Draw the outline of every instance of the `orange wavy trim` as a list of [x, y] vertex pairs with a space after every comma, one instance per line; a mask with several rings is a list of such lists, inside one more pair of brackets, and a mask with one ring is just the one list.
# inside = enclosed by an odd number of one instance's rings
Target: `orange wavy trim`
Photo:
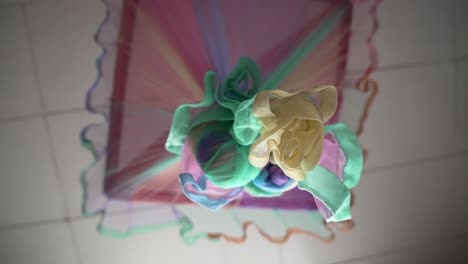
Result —
[[[355, 89], [363, 93], [370, 93], [366, 100], [363, 110], [359, 119], [358, 127], [355, 134], [359, 137], [363, 134], [366, 122], [368, 118], [370, 110], [379, 92], [379, 87], [378, 82], [373, 79], [369, 79], [368, 77], [372, 71], [370, 68], [364, 75], [356, 84]], [[368, 150], [363, 146], [363, 150], [364, 162], [366, 162], [368, 157]]]
[[[248, 239], [247, 229], [251, 226], [253, 226], [261, 236], [270, 242], [276, 244], [282, 244], [288, 241], [292, 236], [297, 235], [305, 235], [319, 240], [326, 243], [331, 243], [335, 238], [335, 234], [334, 230], [337, 230], [339, 232], [344, 233], [348, 232], [353, 229], [355, 225], [354, 221], [352, 219], [337, 223], [327, 223], [323, 220], [323, 226], [330, 234], [329, 236], [325, 237], [322, 236], [313, 232], [304, 230], [299, 228], [288, 228], [286, 234], [281, 237], [274, 237], [270, 235], [264, 231], [257, 225], [252, 221], [246, 221], [242, 223], [242, 236], [234, 236], [219, 232], [213, 233], [208, 233], [207, 238], [211, 240], [216, 240], [223, 239], [228, 242], [239, 244], [243, 243]], [[354, 199], [354, 194], [351, 189], [351, 207], [353, 207], [355, 202]]]
[[323, 237], [315, 233], [297, 228], [288, 228], [286, 234], [281, 237], [274, 237], [265, 232], [252, 221], [247, 221], [242, 224], [242, 235], [238, 237], [229, 235], [222, 233], [208, 233], [208, 239], [223, 239], [228, 242], [237, 243], [244, 243], [247, 239], [248, 235], [247, 234], [247, 229], [251, 226], [255, 227], [259, 234], [266, 239], [272, 243], [277, 244], [282, 244], [288, 241], [293, 235], [302, 234], [318, 239], [326, 243], [333, 241], [335, 236], [333, 231], [328, 225], [324, 225], [326, 229], [330, 232], [330, 236], [326, 237]]
[[363, 148], [363, 154], [364, 164], [367, 160], [368, 156], [368, 152], [367, 147], [366, 149], [363, 145], [362, 150]]
[[336, 223], [331, 223], [327, 225], [331, 226], [329, 227], [335, 229], [342, 233], [344, 233], [348, 232], [354, 228], [354, 224], [355, 225], [353, 220], [347, 220], [342, 222]]
[[368, 118], [369, 112], [379, 92], [379, 86], [377, 81], [368, 78], [370, 71], [368, 71], [356, 84], [355, 89], [363, 93], [370, 93], [366, 101], [364, 106], [363, 111], [360, 117], [358, 127], [356, 132], [357, 136], [361, 136], [364, 131], [365, 123]]

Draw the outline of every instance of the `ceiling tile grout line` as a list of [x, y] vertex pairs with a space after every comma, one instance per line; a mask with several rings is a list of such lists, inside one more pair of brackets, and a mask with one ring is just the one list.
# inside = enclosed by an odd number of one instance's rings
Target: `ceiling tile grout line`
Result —
[[[464, 232], [462, 233], [448, 236], [436, 239], [430, 240], [426, 242], [419, 243], [415, 243], [407, 246], [386, 251], [379, 252], [375, 254], [371, 254], [343, 260], [336, 262], [328, 263], [331, 264], [342, 264], [359, 261], [371, 259], [384, 256], [390, 256], [399, 253], [411, 251], [411, 250], [433, 245], [441, 244], [441, 242], [447, 243], [448, 242], [456, 242], [456, 241], [468, 239], [468, 232]], [[33, 223], [26, 223], [10, 225], [0, 227], [0, 232], [11, 230], [31, 227], [45, 225], [50, 225], [62, 223], [66, 224], [70, 226], [70, 232], [72, 232], [73, 242], [74, 246], [78, 244], [75, 231], [71, 224], [74, 219], [64, 218], [58, 219], [41, 221], [37, 221]], [[284, 258], [282, 248], [283, 247], [279, 246], [279, 250], [280, 264], [284, 264], [283, 263]], [[77, 254], [81, 260], [81, 256], [79, 250], [78, 250]]]
[[[1, 225], [0, 228], [0, 232], [5, 230], [16, 229], [24, 228], [39, 225], [45, 225], [61, 223], [73, 223], [82, 221], [87, 219], [91, 219], [96, 216], [100, 216], [98, 214], [94, 216], [74, 216], [70, 217], [54, 218], [26, 222], [11, 224]], [[115, 212], [108, 214], [112, 216], [117, 216], [126, 213], [123, 211], [120, 212]]]
[[458, 63], [464, 61], [468, 56], [462, 56], [459, 58], [457, 58], [457, 38], [458, 40], [457, 31], [458, 33], [457, 26], [457, 9], [456, 11], [457, 6], [456, 1], [452, 0], [452, 27], [453, 31], [452, 40], [452, 51], [455, 58], [453, 61], [453, 92], [452, 99], [453, 97], [452, 111], [453, 111], [452, 115], [453, 125], [452, 144], [452, 148], [455, 149], [457, 142], [458, 128], [461, 126], [458, 123], [460, 113], [458, 113], [458, 109], [460, 101], [458, 99], [458, 94], [459, 90], [458, 83], [458, 78], [461, 78], [458, 75]]
[[459, 55], [458, 52], [457, 46], [457, 41], [459, 36], [457, 35], [458, 31], [457, 14], [457, 0], [452, 0], [452, 11], [451, 15], [452, 19], [452, 28], [453, 32], [452, 41], [454, 61], [464, 60], [464, 59], [468, 58], [468, 55]]
[[[48, 145], [51, 150], [55, 169], [56, 167], [56, 176], [61, 181], [62, 179], [58, 170], [55, 152], [52, 143], [52, 137], [50, 131], [50, 125], [47, 119], [48, 116], [58, 115], [77, 112], [82, 110], [86, 111], [84, 108], [68, 110], [61, 110], [49, 112], [46, 112], [43, 97], [42, 90], [40, 89], [39, 80], [37, 77], [37, 70], [35, 63], [33, 63], [36, 80], [36, 84], [40, 94], [41, 100], [41, 105], [43, 112], [42, 114], [34, 115], [27, 115], [17, 118], [8, 118], [6, 121], [0, 120], [0, 122], [8, 122], [12, 120], [35, 118], [44, 118], [45, 124], [47, 128]], [[76, 217], [53, 219], [49, 221], [42, 221], [34, 223], [36, 224], [65, 222], [72, 230], [72, 238], [75, 242], [76, 240], [75, 232], [71, 223], [71, 221], [79, 221], [88, 217], [78, 216]], [[415, 161], [405, 162], [388, 166], [378, 167], [367, 170], [364, 172], [371, 172], [392, 169], [396, 167], [406, 166], [412, 165], [416, 163], [426, 162], [436, 160], [436, 158], [431, 158], [429, 159], [424, 159]], [[27, 25], [27, 32], [30, 45], [31, 53], [33, 53], [31, 39], [29, 29], [29, 25]], [[440, 159], [450, 158], [456, 156], [461, 153], [457, 153], [449, 156], [445, 155], [438, 158]], [[440, 64], [447, 64], [452, 63], [457, 60], [454, 58], [451, 62], [437, 63]], [[26, 12], [23, 6], [23, 11], [24, 19], [27, 19]], [[401, 69], [399, 68], [389, 69], [386, 68], [382, 71]], [[419, 67], [428, 66], [427, 65], [413, 66], [407, 66], [410, 67]], [[28, 4], [16, 4], [13, 6], [22, 6]], [[283, 263], [283, 257], [281, 253], [280, 263]], [[75, 245], [78, 252], [80, 248]], [[77, 253], [81, 259], [81, 254]], [[461, 154], [466, 154], [466, 152], [462, 152]], [[61, 188], [61, 192], [65, 189]], [[67, 211], [65, 215], [69, 215]], [[1, 226], [0, 230], [4, 230]], [[458, 80], [454, 79], [455, 83]], [[0, 6], [1, 9], [4, 6]], [[64, 207], [67, 207], [66, 203]]]
[[423, 68], [440, 65], [444, 65], [452, 63], [454, 59], [457, 59], [454, 57], [453, 57], [445, 59], [432, 61], [424, 61], [407, 63], [399, 64], [386, 65], [380, 66], [376, 69], [375, 73], [391, 71], [396, 70], [406, 69], [417, 68]]
[[[48, 111], [44, 111], [41, 113], [37, 113], [21, 115], [10, 117], [6, 117], [0, 118], [0, 124], [4, 123], [15, 122], [17, 121], [38, 118], [45, 116], [54, 116], [84, 112], [88, 113], [91, 115], [99, 115], [98, 113], [94, 113], [90, 112], [84, 107], [73, 107], [75, 108], [70, 108]], [[446, 61], [435, 64], [406, 65], [402, 67], [403, 66], [394, 65], [390, 66], [386, 66], [377, 70], [376, 73], [383, 72], [391, 71], [406, 68], [422, 68], [427, 66], [436, 65], [442, 65], [447, 64], [447, 65], [452, 63], [456, 65], [456, 62], [461, 62], [468, 61], [468, 56], [463, 56], [456, 58], [451, 61]], [[357, 74], [356, 73], [350, 72], [349, 75]]]
[[[364, 171], [364, 173], [375, 173], [395, 169], [422, 164], [430, 162], [446, 160], [458, 157], [468, 157], [468, 151], [463, 151], [465, 152], [461, 152], [425, 159], [421, 160], [417, 160], [409, 162], [395, 164], [388, 166], [369, 169]], [[0, 226], [0, 230], [5, 229], [12, 227], [19, 226], [26, 226], [38, 224], [44, 224], [58, 222], [62, 221], [67, 222], [79, 222], [87, 219], [91, 219], [96, 218], [102, 216], [102, 214], [97, 214], [93, 216], [87, 216], [81, 215], [59, 218], [45, 220], [28, 222], [17, 224], [10, 225]], [[127, 210], [123, 209], [116, 211], [107, 213], [107, 215], [112, 216], [117, 216], [126, 214]], [[147, 208], [137, 208], [133, 210], [147, 210]]]
[[43, 116], [49, 117], [62, 115], [78, 113], [88, 113], [91, 115], [100, 115], [98, 114], [92, 113], [88, 111], [87, 111], [85, 107], [75, 107], [77, 108], [72, 108], [57, 110], [49, 111], [45, 111], [42, 113], [38, 113], [21, 115], [12, 117], [0, 118], [0, 124], [2, 123], [17, 122], [15, 121], [27, 120], [31, 119], [45, 117]]
[[64, 218], [56, 218], [54, 219], [38, 220], [36, 221], [20, 223], [3, 225], [4, 226], [0, 226], [0, 232], [8, 230], [20, 229], [25, 228], [36, 226], [49, 225], [53, 224], [66, 223], [68, 219]]
[[279, 262], [280, 264], [284, 264], [285, 263], [284, 254], [284, 244], [280, 244], [279, 246], [278, 244], [278, 248]]
[[456, 2], [457, 1], [453, 0], [451, 2], [452, 7], [451, 10], [452, 11], [451, 14], [452, 22], [451, 20], [452, 34], [452, 56], [454, 57], [454, 61], [456, 60], [457, 56], [457, 27], [456, 8]]
[[364, 169], [363, 173], [368, 173], [372, 174], [395, 169], [408, 167], [420, 164], [422, 164], [430, 162], [442, 161], [454, 158], [468, 156], [468, 150], [464, 150], [462, 151], [455, 151], [445, 154], [426, 158], [400, 162], [388, 165], [373, 167], [375, 168]]
[[59, 110], [47, 111], [45, 114], [48, 116], [54, 116], [67, 114], [79, 112], [87, 112], [89, 113], [84, 106], [83, 107], [79, 107], [64, 109]]
[[42, 116], [42, 114], [41, 113], [38, 113], [34, 114], [29, 114], [21, 115], [13, 117], [0, 118], [0, 124], [9, 123], [20, 121], [28, 120], [37, 118], [41, 118]]
[[18, 7], [22, 5], [34, 4], [47, 2], [51, 3], [65, 1], [67, 0], [33, 0], [35, 1], [27, 0], [21, 0], [23, 1], [18, 1], [7, 3], [0, 3], [0, 8]]
[[460, 125], [458, 123], [460, 113], [458, 113], [459, 102], [458, 97], [459, 88], [458, 85], [458, 78], [461, 76], [458, 76], [458, 62], [454, 60], [452, 68], [453, 68], [453, 74], [452, 72], [453, 80], [453, 93], [452, 98], [453, 102], [452, 107], [452, 114], [453, 126], [452, 124], [453, 130], [451, 142], [453, 150], [454, 149], [456, 149], [458, 130]]
[[[89, 219], [95, 219], [101, 217], [104, 213], [97, 213], [91, 216], [79, 215], [73, 216], [67, 217], [67, 216], [59, 218], [53, 218], [36, 221], [24, 222], [23, 223], [11, 224], [0, 226], [0, 231], [5, 229], [20, 228], [29, 226], [49, 224], [53, 223], [66, 222], [74, 223], [83, 221]], [[121, 210], [117, 210], [110, 212], [106, 213], [107, 216], [121, 216], [127, 214], [126, 208]], [[142, 208], [134, 208], [133, 211], [136, 212], [148, 210], [149, 209], [144, 207]]]
[[2, 231], [12, 229], [17, 229], [29, 227], [39, 225], [45, 225], [61, 223], [66, 223], [77, 222], [80, 220], [90, 219], [93, 217], [79, 216], [75, 216], [73, 217], [69, 217], [53, 218], [41, 220], [11, 224], [1, 225], [0, 227], [0, 231]]
[[70, 233], [71, 238], [73, 247], [74, 247], [76, 256], [79, 264], [83, 264], [84, 263], [83, 258], [81, 253], [81, 249], [79, 245], [77, 236], [76, 231], [69, 218], [66, 218], [65, 221], [68, 229]]
[[64, 184], [58, 168], [58, 163], [55, 150], [54, 151], [53, 142], [50, 124], [46, 114], [46, 108], [44, 95], [39, 78], [37, 63], [32, 40], [32, 34], [27, 12], [27, 5], [22, 3], [21, 8], [23, 18], [23, 22], [25, 27], [29, 50], [31, 57], [31, 61], [33, 68], [33, 74], [35, 81], [36, 87], [39, 93], [39, 100], [42, 113], [41, 117], [45, 126], [48, 149], [51, 156], [54, 176], [55, 176], [56, 188], [58, 188], [59, 194], [61, 201], [62, 212], [66, 217], [64, 221], [69, 232], [72, 245], [73, 245], [73, 250], [79, 264], [83, 264], [80, 254], [80, 250], [77, 243], [75, 233], [72, 229], [69, 219], [67, 218], [70, 214], [70, 210], [66, 202], [66, 198]]
[[19, 3], [13, 2], [11, 3], [0, 3], [0, 9], [3, 8], [17, 8], [22, 7], [20, 6], [24, 3]]
[[438, 239], [431, 240], [429, 241], [416, 243], [408, 246], [387, 251], [380, 252], [375, 254], [371, 254], [363, 256], [347, 259], [329, 263], [330, 264], [346, 264], [363, 261], [364, 260], [371, 260], [376, 258], [394, 255], [398, 253], [409, 252], [413, 250], [423, 248], [428, 246], [441, 244], [441, 242], [445, 243], [468, 239], [468, 233], [463, 233], [461, 234], [453, 235]]
[[[384, 72], [403, 69], [419, 68], [423, 68], [432, 66], [449, 64], [453, 62], [454, 61], [463, 61], [468, 59], [468, 55], [461, 55], [459, 56], [452, 56], [448, 58], [439, 60], [424, 61], [404, 63], [400, 64], [394, 64], [378, 66], [376, 70], [375, 69], [375, 73]], [[355, 69], [349, 69], [347, 73], [349, 75], [356, 75], [360, 74], [363, 70]]]
[[29, 20], [27, 14], [27, 8], [26, 4], [22, 4], [22, 8], [21, 8], [23, 16], [23, 21], [25, 25], [28, 44], [31, 56], [31, 61], [33, 68], [33, 74], [35, 81], [36, 87], [39, 92], [39, 101], [41, 108], [42, 112], [41, 117], [45, 126], [46, 130], [47, 139], [47, 143], [52, 160], [55, 177], [59, 191], [62, 201], [61, 201], [63, 213], [65, 213], [65, 216], [69, 216], [69, 210], [67, 205], [65, 201], [65, 192], [63, 187], [63, 183], [59, 174], [58, 164], [52, 142], [52, 138], [50, 126], [47, 117], [44, 113], [46, 112], [45, 101], [37, 70], [38, 69], [34, 52], [32, 40], [31, 31]]
[[459, 126], [458, 122], [458, 111], [457, 113], [458, 105], [458, 100], [457, 96], [458, 92], [458, 64], [456, 54], [457, 56], [457, 37], [456, 8], [456, 4], [455, 0], [452, 0], [451, 4], [452, 4], [451, 12], [452, 24], [452, 55], [454, 58], [452, 64], [453, 88], [452, 86], [453, 91], [452, 100], [453, 100], [452, 109], [452, 114], [451, 116], [453, 123], [452, 125], [453, 131], [451, 139], [451, 145], [452, 149], [456, 149], [457, 138], [456, 136], [458, 135], [457, 130]]
[[461, 55], [463, 56], [458, 56], [454, 58], [454, 61], [457, 62], [461, 62], [468, 61], [468, 55]]
[[[5, 123], [42, 117], [43, 115], [50, 116], [54, 116], [74, 113], [81, 112], [86, 112], [90, 114], [96, 114], [90, 112], [84, 107], [79, 107], [69, 108], [54, 110], [49, 111], [45, 110], [41, 113], [29, 114], [22, 115], [10, 117], [0, 118], [0, 124]], [[403, 64], [397, 64], [384, 66], [380, 66], [376, 71], [376, 73], [397, 70], [407, 68], [422, 68], [430, 66], [439, 65], [447, 65], [452, 63], [459, 62], [468, 61], [468, 56], [459, 56], [451, 59], [434, 62], [422, 62]], [[359, 74], [355, 70], [350, 69], [347, 75], [354, 75]], [[20, 7], [24, 5], [21, 4], [15, 4], [16, 7]]]

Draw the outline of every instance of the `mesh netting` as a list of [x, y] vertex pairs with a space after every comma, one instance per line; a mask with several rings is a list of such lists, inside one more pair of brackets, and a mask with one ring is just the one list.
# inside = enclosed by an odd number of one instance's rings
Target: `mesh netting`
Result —
[[[97, 61], [99, 77], [87, 95], [87, 107], [90, 112], [103, 114], [107, 122], [86, 127], [82, 134], [83, 141], [92, 151], [96, 160], [83, 174], [82, 180], [85, 192], [83, 211], [88, 215], [102, 213], [103, 218], [98, 227], [102, 233], [120, 237], [171, 226], [178, 226], [185, 241], [189, 243], [199, 238], [222, 239], [234, 242], [244, 241], [248, 226], [256, 226], [264, 237], [274, 242], [284, 242], [293, 234], [304, 234], [330, 241], [333, 237], [333, 232], [323, 219], [340, 218], [340, 208], [325, 206], [319, 190], [311, 194], [296, 187], [279, 195], [261, 194], [270, 187], [259, 177], [256, 182], [249, 176], [251, 172], [260, 173], [260, 169], [243, 167], [235, 162], [227, 164], [219, 161], [234, 159], [233, 155], [247, 159], [249, 147], [262, 125], [249, 116], [256, 89], [280, 90], [292, 93], [323, 84], [336, 86], [338, 96], [337, 111], [327, 123], [329, 134], [325, 135], [322, 155], [319, 164], [339, 177], [338, 184], [343, 183], [350, 189], [356, 184], [343, 178], [341, 171], [346, 171], [345, 161], [350, 159], [338, 145], [343, 129], [337, 123], [340, 115], [343, 87], [354, 85], [359, 88], [376, 66], [375, 53], [371, 40], [377, 26], [375, 12], [380, 1], [316, 0], [272, 1], [262, 0], [218, 1], [106, 0], [107, 14], [96, 35], [96, 40], [104, 51]], [[198, 125], [177, 127], [184, 137], [174, 138], [169, 148], [166, 142], [171, 131], [171, 123], [178, 125], [188, 123]], [[248, 190], [242, 189], [244, 182], [233, 184], [220, 176], [234, 173], [244, 175], [245, 183], [250, 183]], [[219, 211], [212, 213], [194, 204], [191, 200], [206, 202]], [[279, 182], [283, 177], [275, 172], [276, 168], [270, 164], [265, 170]], [[212, 100], [206, 104], [208, 83], [213, 88]], [[349, 220], [339, 224], [340, 229], [346, 230], [353, 225]], [[243, 57], [255, 62], [255, 70], [247, 63], [241, 64]], [[182, 119], [172, 122], [176, 111], [183, 112]], [[236, 124], [235, 116], [252, 121]], [[208, 130], [217, 135], [203, 141]], [[200, 120], [216, 121], [203, 127]], [[207, 80], [206, 72], [213, 72], [215, 76]], [[215, 109], [217, 120], [208, 117]], [[234, 82], [237, 90], [228, 90]], [[190, 105], [180, 111], [179, 105]], [[289, 189], [286, 181], [279, 184]], [[212, 173], [207, 177], [203, 172], [208, 170]], [[351, 199], [349, 191], [343, 197]], [[237, 65], [245, 65], [238, 71]], [[237, 141], [232, 143], [233, 134]]]

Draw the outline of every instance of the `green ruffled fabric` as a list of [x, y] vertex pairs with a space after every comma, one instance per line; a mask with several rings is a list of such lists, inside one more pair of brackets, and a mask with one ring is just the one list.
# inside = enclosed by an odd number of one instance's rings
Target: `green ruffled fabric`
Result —
[[[233, 71], [229, 74], [221, 88], [217, 77], [215, 73], [210, 71], [206, 73], [204, 79], [205, 97], [203, 101], [197, 104], [187, 104], [179, 106], [175, 111], [169, 135], [166, 141], [166, 148], [169, 152], [180, 155], [182, 146], [192, 130], [196, 126], [204, 123], [216, 121], [228, 121], [232, 122], [230, 130], [235, 140], [242, 145], [249, 145], [253, 143], [260, 133], [261, 126], [257, 119], [252, 115], [252, 108], [256, 93], [260, 90], [261, 84], [261, 76], [260, 71], [256, 63], [249, 58], [241, 58]], [[191, 116], [191, 110], [195, 110], [202, 111], [193, 118]], [[244, 89], [239, 88], [244, 85]]]
[[[236, 66], [221, 86], [219, 80], [214, 72], [207, 72], [204, 77], [205, 97], [203, 101], [197, 104], [189, 104], [181, 105], [175, 112], [169, 135], [166, 142], [166, 148], [169, 152], [180, 155], [182, 146], [197, 126], [204, 126], [200, 138], [210, 134], [218, 134], [229, 133], [232, 137], [220, 146], [210, 157], [207, 161], [200, 162], [200, 166], [212, 183], [222, 188], [242, 187], [246, 185], [260, 173], [261, 169], [252, 166], [248, 161], [250, 146], [256, 139], [260, 133], [262, 127], [254, 115], [252, 109], [255, 96], [261, 88], [261, 75], [257, 64], [249, 58], [241, 58]], [[199, 111], [192, 117], [191, 111]], [[198, 142], [193, 142], [197, 148]]]

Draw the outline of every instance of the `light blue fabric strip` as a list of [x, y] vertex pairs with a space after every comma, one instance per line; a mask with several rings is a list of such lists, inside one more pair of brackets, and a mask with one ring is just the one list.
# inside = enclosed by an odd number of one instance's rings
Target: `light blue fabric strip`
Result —
[[261, 174], [253, 180], [254, 185], [261, 189], [261, 190], [272, 193], [282, 193], [286, 190], [290, 189], [291, 185], [295, 184], [295, 181], [291, 179], [290, 178], [288, 182], [281, 186], [279, 186], [268, 180], [269, 175], [267, 170], [263, 170]]
[[207, 190], [207, 180], [206, 176], [200, 177], [197, 182], [191, 174], [185, 173], [179, 175], [179, 180], [182, 186], [182, 190], [185, 195], [191, 200], [196, 203], [212, 211], [216, 211], [218, 210], [239, 196], [242, 192], [243, 188], [233, 188], [227, 196], [223, 199], [214, 199], [202, 194], [192, 192], [188, 191], [187, 186], [190, 185], [198, 192], [202, 193]]

